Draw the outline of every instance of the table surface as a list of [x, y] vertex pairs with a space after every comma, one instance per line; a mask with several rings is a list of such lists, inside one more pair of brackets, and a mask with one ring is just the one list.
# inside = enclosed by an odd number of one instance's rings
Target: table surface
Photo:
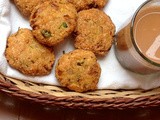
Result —
[[160, 107], [152, 108], [139, 109], [121, 110], [110, 110], [106, 109], [102, 110], [85, 110], [69, 109], [56, 107], [44, 106], [41, 105], [36, 103], [31, 103], [30, 101], [22, 100], [16, 98], [5, 94], [1, 92], [0, 93], [0, 120], [46, 120], [92, 120], [129, 120], [160, 120], [160, 115], [159, 117], [160, 111]]

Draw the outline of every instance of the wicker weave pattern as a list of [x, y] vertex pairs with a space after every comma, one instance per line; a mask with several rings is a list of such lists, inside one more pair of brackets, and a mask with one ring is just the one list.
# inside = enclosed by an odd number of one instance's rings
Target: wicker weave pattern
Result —
[[117, 91], [111, 90], [99, 90], [92, 92], [83, 93], [79, 93], [68, 91], [63, 88], [62, 88], [55, 86], [36, 84], [34, 83], [21, 81], [10, 78], [8, 78], [2, 75], [0, 75], [0, 90], [11, 95], [15, 96], [35, 102], [47, 105], [50, 105], [63, 107], [87, 109], [101, 109], [105, 108], [114, 109], [122, 109], [131, 108], [144, 107], [159, 106], [160, 104], [160, 88], [155, 89], [146, 91], [142, 90], [132, 90], [128, 91], [124, 90], [115, 90]]

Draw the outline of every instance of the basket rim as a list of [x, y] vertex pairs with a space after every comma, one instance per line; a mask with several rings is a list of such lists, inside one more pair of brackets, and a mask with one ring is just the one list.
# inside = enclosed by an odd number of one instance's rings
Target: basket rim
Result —
[[160, 106], [160, 93], [155, 95], [139, 97], [135, 98], [125, 98], [121, 97], [109, 98], [88, 98], [76, 96], [72, 96], [68, 97], [69, 96], [64, 96], [58, 97], [53, 95], [49, 95], [43, 94], [41, 95], [27, 91], [21, 89], [11, 83], [4, 81], [6, 80], [0, 79], [0, 91], [1, 91], [12, 96], [25, 100], [28, 100], [32, 102], [39, 103], [43, 105], [55, 106], [59, 107], [77, 109], [106, 109], [121, 109], [119, 110], [126, 109], [131, 109], [140, 108], [153, 107]]

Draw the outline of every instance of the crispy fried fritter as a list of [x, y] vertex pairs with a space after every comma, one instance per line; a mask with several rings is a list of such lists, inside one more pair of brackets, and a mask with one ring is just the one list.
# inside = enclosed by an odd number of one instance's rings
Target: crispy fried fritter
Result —
[[33, 28], [33, 34], [37, 39], [39, 42], [45, 45], [49, 46], [53, 46], [64, 40], [67, 37], [73, 32], [76, 26], [77, 10], [76, 12], [75, 6], [70, 3], [60, 3], [51, 1], [49, 2], [44, 2], [43, 4], [39, 4], [32, 12], [30, 19], [30, 23], [32, 28]]
[[14, 0], [15, 5], [16, 5], [21, 13], [28, 18], [30, 17], [28, 16], [30, 16], [33, 9], [40, 3], [45, 1], [49, 1], [47, 0]]
[[89, 50], [93, 52], [97, 55], [105, 55], [110, 49], [112, 44], [114, 33], [115, 35], [115, 26], [109, 16], [104, 13], [103, 11], [96, 9], [92, 9], [88, 10], [84, 10], [78, 13], [77, 27], [76, 28], [75, 32], [77, 36], [76, 37], [75, 43], [75, 47], [79, 49]]
[[94, 8], [102, 8], [106, 5], [107, 1], [108, 0], [69, 0], [67, 1], [75, 5], [77, 10], [80, 11], [85, 9]]
[[67, 54], [65, 54], [58, 60], [58, 64], [56, 66], [56, 77], [62, 86], [69, 88], [71, 90], [73, 90], [79, 92], [83, 92], [91, 90], [95, 90], [97, 88], [97, 84], [99, 80], [101, 72], [101, 69], [97, 61], [96, 57], [93, 52], [84, 50], [75, 50]]
[[92, 8], [99, 8], [99, 9], [103, 8], [106, 4], [108, 0], [53, 0], [51, 1], [55, 1], [63, 3], [67, 3], [68, 2], [73, 4], [73, 6], [74, 4], [77, 10], [78, 11], [79, 11]]
[[18, 70], [24, 74], [33, 76], [37, 75], [38, 76], [47, 75], [51, 72], [54, 62], [55, 58], [53, 50], [50, 48], [48, 48], [38, 43], [33, 36], [31, 31], [28, 29], [19, 29], [18, 32], [8, 37], [7, 47], [5, 52], [6, 58], [10, 66]]

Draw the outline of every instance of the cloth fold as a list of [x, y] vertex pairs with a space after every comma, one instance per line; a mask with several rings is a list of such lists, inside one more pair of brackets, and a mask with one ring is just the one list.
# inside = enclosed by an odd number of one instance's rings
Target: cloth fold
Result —
[[[32, 29], [29, 25], [29, 21], [22, 16], [14, 5], [9, 1], [11, 0], [1, 0], [0, 3], [0, 73], [1, 73], [7, 76], [23, 80], [27, 80], [39, 83], [41, 83], [53, 85], [59, 85], [55, 77], [54, 68], [53, 69], [50, 75], [45, 76], [41, 77], [33, 77], [24, 75], [9, 66], [5, 58], [5, 50], [7, 41], [7, 37], [11, 34], [16, 32], [20, 26], [20, 28], [27, 28]], [[118, 62], [114, 53], [114, 48], [112, 47], [111, 51], [106, 56], [102, 58], [98, 58], [98, 62], [100, 63], [102, 70], [101, 76], [100, 80], [98, 84], [98, 89], [140, 89], [138, 88], [145, 89], [151, 89], [160, 86], [160, 73], [158, 73], [150, 75], [142, 75], [136, 74], [126, 70], [123, 68], [121, 66]], [[115, 23], [116, 27], [116, 31], [120, 30], [124, 24], [128, 22], [136, 10], [142, 3], [146, 1], [146, 0], [110, 0], [104, 9], [104, 10], [111, 18], [114, 23]], [[74, 50], [73, 41], [71, 38], [67, 38], [69, 39], [65, 41], [60, 45], [56, 47], [55, 46], [56, 59], [56, 63], [58, 59], [63, 53], [63, 51], [68, 52]]]

